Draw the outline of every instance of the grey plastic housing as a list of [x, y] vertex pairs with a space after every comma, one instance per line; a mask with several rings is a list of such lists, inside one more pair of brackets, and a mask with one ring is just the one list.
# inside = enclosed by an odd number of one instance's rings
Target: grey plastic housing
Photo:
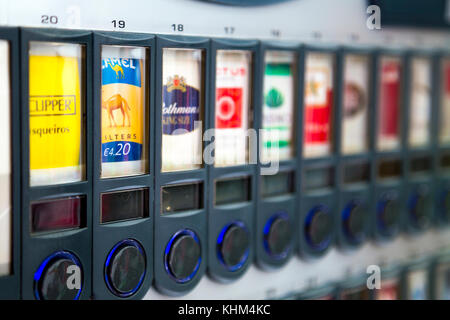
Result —
[[[173, 48], [200, 49], [204, 50], [203, 80], [204, 122], [203, 129], [209, 127], [209, 101], [210, 85], [206, 77], [210, 74], [208, 61], [210, 52], [210, 40], [206, 38], [196, 37], [156, 36], [155, 97], [155, 129], [154, 133], [155, 158], [153, 171], [155, 178], [154, 217], [154, 283], [158, 291], [169, 295], [178, 296], [188, 292], [196, 286], [205, 273], [207, 264], [207, 207], [206, 200], [209, 196], [209, 190], [206, 165], [196, 170], [173, 172], [161, 172], [162, 122], [162, 91], [163, 87], [162, 70], [162, 58], [163, 48]], [[172, 236], [181, 229], [189, 229], [195, 232], [200, 241], [201, 253], [201, 261], [195, 276], [187, 282], [179, 283], [173, 279], [165, 269], [165, 256], [164, 252]], [[188, 211], [166, 215], [161, 215], [161, 188], [165, 186], [195, 183], [199, 182], [203, 184], [202, 204], [201, 209]]]
[[[239, 278], [244, 275], [248, 268], [253, 263], [255, 252], [254, 236], [255, 232], [254, 221], [255, 221], [257, 177], [256, 172], [257, 164], [246, 164], [233, 166], [217, 167], [212, 164], [208, 166], [208, 185], [209, 193], [207, 201], [208, 215], [208, 275], [215, 280], [221, 282], [230, 282]], [[210, 86], [209, 105], [209, 120], [210, 128], [214, 128], [215, 124], [216, 74], [216, 56], [217, 50], [243, 50], [248, 51], [252, 54], [251, 69], [251, 76], [252, 76], [250, 96], [250, 104], [251, 108], [249, 118], [252, 119], [252, 128], [257, 129], [258, 122], [256, 122], [259, 103], [257, 94], [260, 90], [259, 83], [259, 63], [260, 59], [258, 49], [259, 42], [255, 40], [241, 40], [213, 39], [211, 42], [211, 51], [209, 59], [210, 67], [210, 71], [209, 82]], [[230, 270], [221, 260], [218, 251], [218, 239], [223, 229], [227, 226], [236, 222], [241, 223], [247, 230], [250, 242], [249, 243], [248, 256], [245, 262], [236, 270]], [[218, 180], [248, 178], [250, 179], [249, 194], [250, 201], [229, 204], [215, 205], [215, 185]], [[250, 148], [249, 153], [257, 151]]]
[[[403, 137], [403, 145], [406, 146], [404, 161], [404, 165], [406, 174], [405, 181], [405, 200], [406, 202], [404, 219], [404, 227], [405, 232], [411, 235], [422, 232], [428, 229], [432, 226], [435, 215], [435, 197], [436, 187], [434, 181], [434, 177], [436, 170], [436, 161], [435, 157], [438, 143], [438, 123], [437, 104], [439, 97], [439, 81], [436, 76], [438, 73], [438, 67], [437, 60], [431, 52], [412, 51], [406, 53], [405, 79], [407, 80], [405, 88], [406, 93], [403, 119], [405, 119]], [[413, 79], [412, 72], [412, 59], [416, 57], [421, 57], [429, 59], [431, 67], [430, 92], [431, 105], [430, 106], [429, 141], [426, 146], [419, 148], [412, 148], [409, 144], [408, 137], [410, 129], [411, 105], [411, 95], [413, 91], [412, 83]], [[414, 206], [411, 202], [418, 193], [420, 193], [423, 201], [425, 201], [426, 213], [421, 222], [413, 215]], [[428, 170], [422, 172], [414, 172], [412, 163], [416, 159], [425, 159], [430, 162]]]
[[[342, 149], [342, 124], [341, 120], [343, 117], [343, 93], [337, 102], [336, 123], [337, 131], [336, 144], [336, 151], [339, 157], [337, 173], [338, 207], [336, 217], [336, 241], [339, 249], [345, 251], [357, 249], [370, 239], [370, 232], [372, 225], [372, 210], [371, 201], [373, 189], [374, 174], [372, 160], [374, 147], [374, 143], [372, 135], [373, 129], [372, 122], [368, 120], [366, 124], [369, 135], [367, 143], [367, 148], [365, 152], [354, 154], [343, 154]], [[338, 50], [337, 56], [339, 69], [338, 80], [338, 91], [344, 92], [344, 60], [347, 55], [353, 54], [367, 57], [368, 61], [369, 74], [368, 81], [368, 119], [373, 119], [374, 107], [373, 103], [374, 89], [373, 76], [374, 70], [374, 59], [371, 48], [355, 48], [343, 47]], [[366, 215], [363, 223], [361, 235], [357, 238], [347, 232], [344, 219], [345, 210], [354, 204], [359, 205]], [[353, 184], [344, 183], [344, 168], [352, 166], [354, 164], [367, 165], [369, 171], [368, 176], [368, 180]]]
[[[298, 137], [299, 141], [299, 147], [303, 145], [304, 104], [303, 97], [306, 55], [309, 53], [323, 53], [332, 54], [334, 59], [333, 86], [333, 95], [332, 126], [331, 133], [333, 141], [332, 149], [329, 155], [318, 158], [304, 158], [303, 153], [303, 147], [299, 151], [298, 166], [300, 174], [298, 181], [298, 187], [300, 191], [298, 218], [297, 222], [298, 228], [298, 251], [301, 257], [305, 259], [316, 259], [326, 254], [330, 248], [334, 246], [336, 239], [336, 230], [335, 226], [336, 222], [336, 188], [338, 157], [336, 153], [336, 139], [337, 135], [336, 116], [337, 104], [340, 99], [341, 92], [338, 89], [338, 81], [341, 68], [340, 63], [336, 56], [338, 48], [326, 46], [321, 47], [317, 46], [302, 46], [300, 51], [299, 68], [299, 72], [301, 76], [298, 87], [301, 91], [301, 96], [299, 103], [300, 116], [298, 118], [300, 126]], [[325, 245], [317, 248], [311, 245], [307, 239], [306, 230], [306, 220], [313, 210], [320, 207], [327, 208], [331, 226]], [[329, 169], [332, 171], [331, 178], [334, 183], [330, 186], [315, 190], [305, 190], [304, 183], [306, 170], [318, 168]]]
[[[54, 252], [64, 250], [73, 254], [79, 259], [82, 266], [83, 276], [81, 287], [80, 299], [91, 299], [92, 261], [92, 156], [92, 110], [92, 33], [88, 31], [45, 29], [30, 29], [24, 28], [20, 30], [21, 44], [20, 62], [21, 66], [21, 142], [22, 159], [21, 163], [22, 203], [22, 258], [21, 263], [22, 287], [22, 299], [36, 299], [34, 292], [35, 281], [33, 276], [43, 261]], [[85, 181], [48, 186], [30, 187], [29, 180], [29, 145], [29, 57], [28, 50], [30, 41], [56, 42], [81, 44], [85, 46], [85, 62], [84, 66], [85, 84], [84, 101], [86, 115], [85, 120], [85, 171]], [[78, 195], [85, 195], [85, 226], [78, 229], [43, 234], [31, 235], [30, 230], [30, 205], [32, 201], [53, 199]]]
[[[98, 299], [140, 299], [145, 295], [152, 283], [153, 277], [153, 230], [154, 216], [153, 212], [154, 178], [153, 164], [154, 154], [153, 142], [154, 133], [153, 129], [154, 123], [154, 90], [152, 90], [155, 81], [154, 76], [155, 36], [147, 34], [135, 34], [112, 32], [95, 32], [93, 36], [94, 59], [93, 64], [94, 73], [93, 78], [94, 83], [93, 122], [94, 149], [92, 162], [93, 170], [93, 283], [93, 298]], [[147, 124], [146, 141], [146, 148], [148, 153], [145, 157], [148, 162], [149, 173], [140, 175], [111, 178], [101, 178], [101, 142], [102, 138], [101, 129], [101, 72], [102, 68], [101, 49], [103, 45], [126, 46], [142, 47], [147, 49], [147, 58], [145, 74], [148, 86], [145, 96], [147, 110], [145, 115]], [[125, 239], [132, 239], [138, 242], [145, 252], [146, 264], [145, 276], [140, 286], [133, 295], [125, 297], [121, 297], [109, 289], [106, 283], [105, 264], [110, 252], [114, 246]], [[104, 224], [101, 223], [101, 194], [106, 192], [125, 191], [140, 188], [148, 188], [148, 216], [143, 218], [113, 222]]]
[[[295, 124], [301, 123], [301, 107], [300, 102], [303, 91], [301, 75], [303, 76], [302, 69], [300, 45], [297, 43], [268, 41], [260, 43], [261, 59], [259, 66], [260, 72], [259, 98], [260, 103], [256, 106], [258, 113], [259, 128], [263, 128], [263, 97], [265, 61], [265, 54], [270, 51], [275, 51], [290, 52], [295, 54], [294, 63], [294, 82], [295, 86], [294, 97], [293, 138], [294, 153], [292, 158], [288, 160], [279, 161], [279, 173], [292, 173], [292, 193], [266, 197], [262, 193], [262, 183], [263, 177], [261, 174], [267, 165], [258, 162], [258, 180], [257, 209], [255, 217], [256, 261], [258, 266], [265, 270], [275, 270], [280, 268], [285, 265], [297, 250], [297, 244], [298, 234], [297, 230], [298, 216], [297, 217], [298, 208], [300, 171], [298, 169], [298, 161], [301, 156], [301, 141], [300, 136], [301, 126]], [[264, 233], [272, 217], [282, 214], [288, 221], [291, 227], [291, 238], [284, 253], [281, 255], [275, 256], [269, 253], [264, 242]], [[261, 147], [261, 141], [258, 146]]]
[[[378, 242], [388, 241], [396, 237], [402, 231], [404, 223], [405, 203], [405, 186], [404, 181], [406, 173], [404, 164], [405, 136], [405, 99], [407, 95], [406, 89], [405, 70], [405, 59], [403, 51], [395, 50], [382, 50], [376, 49], [374, 52], [374, 59], [372, 79], [373, 83], [373, 109], [371, 126], [373, 129], [371, 135], [373, 139], [374, 153], [372, 159], [372, 166], [374, 181], [373, 193], [371, 206], [373, 214], [372, 219], [372, 237]], [[378, 105], [379, 99], [378, 94], [379, 90], [380, 74], [379, 69], [381, 57], [385, 55], [392, 55], [397, 57], [401, 60], [402, 66], [401, 95], [401, 100], [399, 110], [401, 115], [400, 126], [400, 146], [397, 150], [389, 151], [381, 151], [377, 150], [378, 136]], [[380, 205], [386, 198], [392, 199], [397, 207], [398, 215], [390, 228], [384, 228], [379, 217], [381, 213], [380, 209]], [[378, 167], [381, 161], [399, 161], [401, 164], [401, 172], [398, 177], [386, 179], [380, 179], [378, 176]]]

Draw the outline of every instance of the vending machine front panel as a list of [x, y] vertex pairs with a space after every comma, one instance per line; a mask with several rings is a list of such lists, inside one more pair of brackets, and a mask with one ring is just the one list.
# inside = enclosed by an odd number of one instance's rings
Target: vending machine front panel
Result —
[[[348, 298], [376, 298], [385, 299], [445, 296], [445, 288], [428, 282], [425, 268], [408, 268], [409, 276], [386, 274], [385, 266], [408, 265], [416, 256], [435, 256], [450, 240], [450, 48], [442, 4], [405, 5], [403, 18], [393, 14], [384, 1], [284, 0], [194, 0], [129, 0], [125, 6], [120, 0], [70, 2], [51, 0], [0, 1], [0, 175], [0, 299], [109, 299], [113, 300], [204, 299], [329, 299]], [[366, 290], [367, 266], [382, 266], [382, 291]], [[432, 269], [432, 281], [445, 281], [446, 261]], [[410, 18], [424, 15], [432, 29]]]
[[434, 183], [435, 161], [434, 153], [438, 138], [434, 134], [437, 123], [437, 108], [432, 108], [436, 103], [437, 90], [435, 89], [436, 78], [433, 78], [433, 70], [435, 70], [435, 57], [430, 53], [417, 51], [407, 53], [406, 63], [407, 67], [406, 72], [409, 82], [406, 87], [405, 108], [405, 139], [406, 153], [405, 162], [407, 187], [405, 191], [406, 200], [405, 227], [406, 232], [412, 233], [426, 230], [432, 223], [435, 215], [434, 211], [435, 187]]
[[372, 51], [367, 48], [343, 48], [338, 55], [339, 65], [342, 70], [338, 90], [342, 92], [337, 106], [336, 117], [341, 120], [336, 123], [338, 135], [336, 139], [336, 148], [339, 155], [338, 176], [337, 182], [338, 186], [338, 213], [336, 226], [337, 242], [341, 250], [355, 249], [362, 245], [369, 237], [373, 213], [371, 205], [372, 181], [372, 154], [373, 146], [371, 121], [373, 110], [373, 58]]
[[86, 31], [73, 31], [33, 29], [21, 29], [21, 35], [22, 95], [22, 131], [21, 140], [23, 157], [22, 162], [22, 297], [26, 299], [87, 299], [91, 297], [92, 233], [92, 164], [90, 158], [92, 154], [92, 144], [86, 142], [92, 140], [91, 125], [92, 74], [91, 33]]
[[155, 109], [155, 130], [154, 139], [156, 156], [154, 164], [155, 182], [154, 217], [154, 282], [157, 290], [169, 295], [179, 295], [187, 293], [196, 286], [205, 273], [208, 261], [207, 254], [207, 201], [209, 194], [207, 175], [208, 164], [203, 160], [203, 133], [209, 126], [209, 79], [209, 70], [210, 39], [194, 37], [157, 36], [156, 40]]
[[370, 233], [372, 209], [371, 204], [371, 162], [366, 158], [359, 159], [347, 160], [340, 167], [340, 181], [339, 214], [337, 226], [337, 240], [342, 250], [355, 249], [364, 243], [368, 238]]
[[[261, 43], [261, 58], [260, 69], [263, 70], [260, 95], [261, 99], [259, 116], [261, 133], [260, 138], [260, 154], [258, 189], [258, 205], [256, 215], [256, 252], [257, 264], [264, 269], [278, 269], [288, 262], [297, 248], [297, 214], [299, 194], [298, 181], [299, 176], [298, 165], [301, 151], [299, 135], [301, 127], [294, 124], [300, 122], [300, 97], [297, 90], [300, 82], [300, 52], [300, 47], [298, 43], [280, 43], [267, 41]], [[276, 171], [270, 168], [276, 166]]]
[[314, 166], [304, 169], [301, 177], [302, 181], [302, 185], [300, 203], [300, 214], [298, 223], [299, 227], [299, 249], [300, 255], [304, 258], [319, 258], [327, 253], [335, 241], [336, 232], [335, 223], [336, 223], [335, 210], [335, 203], [336, 201], [334, 192], [336, 175], [334, 166], [330, 166], [329, 162], [319, 162]]
[[[212, 160], [213, 164], [208, 167], [209, 183], [211, 192], [208, 201], [208, 273], [213, 279], [223, 282], [230, 282], [237, 279], [243, 275], [254, 260], [255, 249], [254, 242], [254, 227], [256, 204], [256, 189], [257, 181], [256, 177], [257, 155], [255, 130], [257, 129], [256, 114], [256, 106], [259, 100], [256, 95], [259, 89], [259, 73], [257, 73], [259, 60], [258, 41], [214, 39], [211, 43], [211, 88], [210, 105], [212, 106], [210, 114], [210, 128], [214, 131], [214, 150]], [[232, 191], [239, 193], [241, 197], [233, 199]], [[213, 145], [210, 143], [205, 150]]]
[[301, 83], [303, 90], [303, 99], [301, 105], [301, 115], [300, 120], [303, 127], [299, 137], [302, 146], [299, 166], [301, 171], [300, 182], [301, 189], [299, 203], [300, 207], [298, 224], [299, 228], [299, 254], [306, 258], [323, 256], [334, 244], [335, 240], [336, 206], [336, 193], [337, 165], [336, 146], [337, 128], [336, 124], [337, 118], [336, 107], [341, 93], [337, 89], [341, 71], [340, 62], [337, 58], [337, 48], [331, 47], [318, 47], [304, 46], [302, 50], [303, 79]]
[[154, 191], [153, 179], [154, 103], [154, 90], [150, 89], [155, 85], [154, 74], [155, 40], [153, 35], [141, 34], [97, 32], [94, 35], [94, 119], [93, 186], [94, 195], [93, 207], [93, 296], [98, 299], [138, 299], [143, 297], [148, 290], [153, 280], [153, 229], [154, 217], [152, 204]]
[[375, 53], [374, 74], [374, 116], [372, 122], [375, 152], [373, 157], [374, 165], [374, 194], [372, 207], [374, 211], [373, 222], [373, 233], [376, 241], [392, 240], [402, 229], [406, 205], [404, 185], [405, 174], [404, 153], [406, 140], [405, 109], [405, 102], [407, 94], [405, 77], [407, 68], [405, 61], [405, 52], [396, 50], [382, 50]]

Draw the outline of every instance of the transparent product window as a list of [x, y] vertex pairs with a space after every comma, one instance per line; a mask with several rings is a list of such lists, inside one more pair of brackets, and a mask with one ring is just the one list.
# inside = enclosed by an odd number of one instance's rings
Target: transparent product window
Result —
[[0, 43], [0, 109], [2, 116], [0, 119], [0, 148], [2, 151], [0, 155], [0, 277], [11, 273], [12, 245], [12, 208], [11, 171], [12, 167], [11, 158], [11, 125], [10, 121], [11, 117], [10, 84], [10, 71], [9, 42], [1, 40]]
[[251, 68], [252, 56], [251, 52], [238, 50], [218, 50], [216, 58], [216, 78], [215, 107], [215, 166], [229, 166], [247, 164], [249, 153], [247, 131], [251, 124], [251, 90], [252, 86], [251, 79], [252, 72]]
[[411, 86], [409, 91], [411, 96], [410, 98], [409, 127], [408, 138], [409, 146], [414, 148], [428, 146], [430, 139], [431, 103], [431, 59], [416, 57], [411, 60]]
[[149, 137], [147, 92], [148, 88], [147, 69], [147, 59], [148, 53], [146, 48], [119, 46], [102, 46], [102, 59], [101, 116], [101, 157], [102, 161], [101, 172], [102, 178], [138, 175], [148, 173], [148, 141]]
[[450, 144], [450, 59], [447, 58], [442, 60], [441, 65], [441, 99], [441, 106], [439, 118], [439, 139], [441, 144]]
[[369, 58], [365, 55], [349, 54], [344, 57], [344, 80], [341, 127], [342, 128], [341, 137], [341, 150], [343, 154], [351, 154], [364, 153], [368, 148], [368, 117], [369, 95]]
[[265, 55], [265, 62], [263, 92], [263, 104], [262, 127], [264, 130], [262, 134], [263, 143], [261, 156], [263, 162], [288, 160], [293, 158], [295, 149], [294, 132], [295, 106], [296, 78], [296, 55], [294, 52], [282, 51], [267, 51]]
[[403, 67], [400, 58], [385, 56], [381, 58], [378, 72], [379, 78], [378, 104], [377, 109], [378, 117], [377, 140], [377, 149], [380, 151], [390, 151], [398, 149], [400, 147], [401, 139], [401, 116], [400, 112], [401, 100], [402, 70]]
[[304, 110], [304, 126], [303, 149], [303, 156], [307, 158], [322, 157], [330, 155], [332, 151], [332, 120], [334, 111], [333, 98], [333, 82], [335, 62], [333, 54], [319, 53], [308, 53], [305, 62]]
[[202, 140], [203, 118], [204, 111], [203, 106], [204, 51], [199, 49], [186, 49], [164, 48], [163, 53], [163, 68], [162, 110], [162, 148], [161, 152], [162, 166], [162, 172], [200, 169], [202, 165]]
[[54, 43], [46, 42], [30, 42], [29, 47], [29, 126], [30, 186], [50, 185], [80, 181], [85, 179], [85, 50], [84, 46], [77, 44]]

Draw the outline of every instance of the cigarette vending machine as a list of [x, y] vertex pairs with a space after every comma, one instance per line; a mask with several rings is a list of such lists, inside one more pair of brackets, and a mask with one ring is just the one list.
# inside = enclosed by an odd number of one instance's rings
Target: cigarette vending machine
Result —
[[[190, 0], [116, 1], [0, 1], [0, 185], [0, 299], [354, 299], [449, 299], [450, 264], [450, 64], [449, 1], [440, 0], [432, 4], [419, 1], [311, 0]], [[367, 275], [381, 269], [382, 289], [372, 290], [366, 286]]]

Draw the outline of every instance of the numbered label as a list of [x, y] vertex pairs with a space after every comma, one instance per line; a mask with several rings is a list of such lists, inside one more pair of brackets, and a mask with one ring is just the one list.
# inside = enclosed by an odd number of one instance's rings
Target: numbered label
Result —
[[126, 23], [125, 20], [112, 20], [111, 23], [113, 27], [113, 28], [118, 29], [124, 29], [126, 27]]
[[47, 24], [54, 25], [58, 24], [58, 20], [59, 20], [57, 16], [55, 15], [42, 15], [41, 18], [41, 24]]
[[172, 31], [177, 32], [183, 32], [184, 30], [184, 25], [182, 24], [172, 24], [171, 27]]

